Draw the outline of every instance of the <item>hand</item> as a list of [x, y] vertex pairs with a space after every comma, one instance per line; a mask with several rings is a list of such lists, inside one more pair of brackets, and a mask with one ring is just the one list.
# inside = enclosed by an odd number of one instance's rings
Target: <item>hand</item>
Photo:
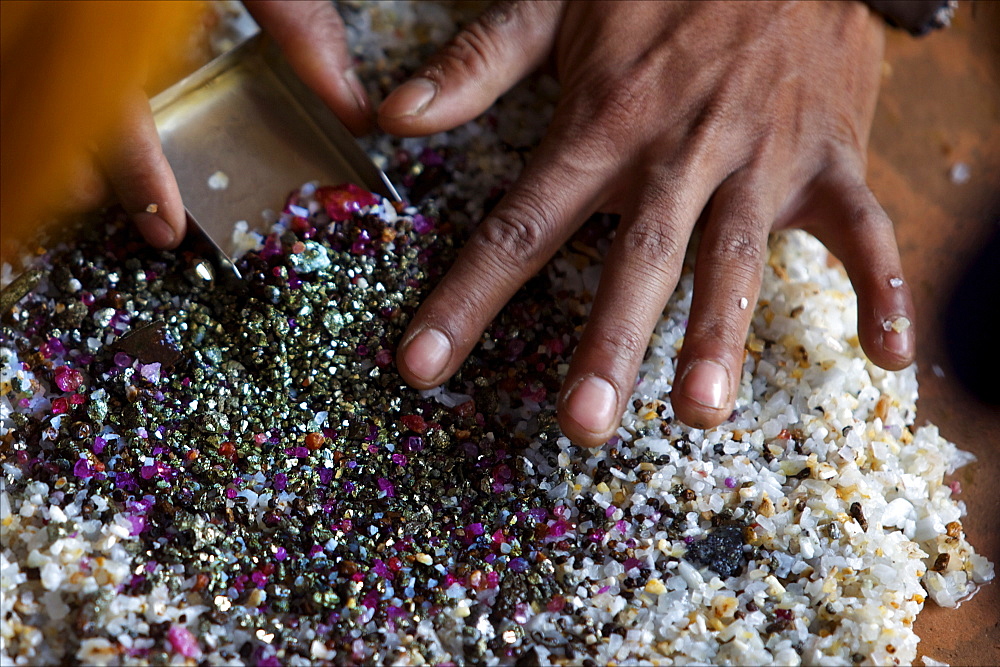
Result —
[[613, 2], [519, 3], [498, 4], [465, 29], [410, 80], [392, 93], [377, 110], [380, 126], [399, 135], [422, 135], [444, 130], [477, 116], [517, 81], [554, 54], [562, 91], [551, 125], [519, 180], [480, 225], [446, 277], [420, 308], [402, 342], [398, 365], [406, 381], [421, 389], [437, 385], [454, 373], [502, 306], [595, 210], [622, 215], [590, 316], [559, 397], [559, 419], [564, 432], [577, 443], [592, 446], [605, 442], [617, 428], [653, 328], [678, 280], [686, 246], [698, 219], [704, 217], [690, 318], [671, 396], [675, 416], [701, 429], [719, 424], [730, 414], [740, 378], [746, 335], [761, 281], [769, 230], [799, 225], [816, 235], [843, 261], [859, 297], [859, 337], [869, 359], [888, 369], [903, 369], [915, 356], [913, 328], [886, 329], [883, 323], [913, 321], [913, 309], [890, 222], [865, 183], [865, 153], [877, 92], [884, 37], [881, 23], [860, 3]]
[[[141, 91], [135, 90], [123, 101], [118, 129], [111, 141], [78, 160], [76, 194], [72, 207], [78, 209], [91, 208], [111, 199], [112, 193], [130, 216], [148, 243], [159, 248], [174, 248], [183, 238], [186, 226], [183, 202], [176, 181], [162, 149], [149, 105]], [[246, 0], [245, 5], [259, 25], [274, 39], [298, 75], [337, 115], [353, 133], [362, 134], [371, 128], [373, 116], [370, 100], [354, 72], [348, 51], [344, 25], [333, 4], [327, 0], [312, 0], [291, 3], [273, 0]]]

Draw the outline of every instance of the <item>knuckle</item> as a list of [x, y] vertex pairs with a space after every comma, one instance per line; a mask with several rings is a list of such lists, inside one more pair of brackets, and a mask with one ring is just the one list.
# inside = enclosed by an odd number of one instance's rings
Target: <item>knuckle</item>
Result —
[[545, 217], [544, 209], [534, 201], [532, 197], [522, 197], [516, 202], [510, 202], [501, 210], [495, 210], [477, 229], [472, 241], [481, 249], [490, 251], [488, 255], [498, 253], [503, 258], [520, 262], [534, 260], [538, 255], [544, 240], [543, 228]]
[[631, 360], [640, 358], [644, 355], [649, 343], [649, 335], [641, 335], [638, 327], [627, 323], [601, 327], [594, 333], [593, 344], [601, 350], [614, 358], [621, 358]]
[[475, 22], [459, 32], [437, 55], [421, 73], [425, 77], [439, 81], [448, 72], [474, 77], [482, 74], [488, 67], [496, 50], [493, 42], [491, 30], [487, 24]]
[[710, 341], [714, 349], [731, 354], [735, 358], [742, 354], [747, 332], [746, 327], [742, 327], [732, 318], [720, 314], [709, 317], [696, 326], [689, 336], [695, 340]]
[[743, 225], [735, 225], [725, 230], [717, 241], [715, 247], [715, 253], [721, 262], [727, 265], [734, 265], [757, 269], [763, 262], [764, 245], [762, 239]]
[[624, 252], [630, 257], [654, 267], [659, 268], [669, 263], [676, 258], [684, 251], [677, 232], [670, 224], [661, 223], [634, 224], [627, 229], [621, 237]]

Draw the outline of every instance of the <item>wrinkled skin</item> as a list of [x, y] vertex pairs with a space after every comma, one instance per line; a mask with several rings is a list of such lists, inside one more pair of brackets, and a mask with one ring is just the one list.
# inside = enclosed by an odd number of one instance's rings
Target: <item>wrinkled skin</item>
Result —
[[[448, 128], [479, 113], [500, 94], [554, 51], [562, 92], [553, 122], [523, 175], [481, 225], [450, 273], [423, 305], [404, 338], [400, 366], [405, 378], [419, 388], [436, 385], [455, 371], [501, 306], [595, 210], [622, 214], [589, 321], [573, 359], [560, 399], [560, 424], [575, 442], [597, 446], [613, 434], [628, 399], [653, 327], [678, 280], [685, 248], [704, 210], [692, 309], [671, 398], [675, 414], [687, 424], [706, 428], [721, 423], [731, 411], [739, 381], [746, 335], [761, 281], [769, 231], [797, 225], [815, 234], [843, 261], [859, 295], [859, 337], [870, 360], [891, 370], [907, 366], [914, 355], [913, 330], [885, 332], [882, 323], [913, 315], [909, 290], [889, 284], [903, 275], [891, 224], [864, 182], [865, 152], [876, 99], [883, 44], [883, 27], [860, 3], [651, 3], [504, 4], [469, 26], [419, 74], [428, 83], [407, 83], [382, 103], [379, 124], [395, 134], [424, 134]], [[437, 93], [418, 114], [404, 114], [417, 86]]]
[[[677, 418], [702, 429], [720, 424], [731, 412], [740, 376], [746, 335], [761, 282], [769, 231], [798, 226], [818, 236], [844, 264], [858, 294], [860, 342], [871, 361], [893, 371], [910, 365], [915, 353], [914, 329], [886, 330], [884, 323], [914, 318], [910, 292], [904, 281], [892, 225], [865, 183], [865, 153], [877, 94], [884, 36], [881, 21], [857, 2], [762, 3], [714, 2], [514, 2], [495, 5], [469, 25], [379, 107], [376, 122], [388, 132], [409, 137], [453, 128], [485, 111], [503, 93], [543, 63], [554, 60], [561, 85], [560, 101], [545, 137], [517, 182], [481, 224], [446, 277], [420, 308], [402, 341], [397, 359], [402, 376], [418, 389], [436, 386], [452, 375], [477, 343], [485, 327], [521, 285], [536, 273], [592, 212], [603, 211], [622, 215], [589, 321], [574, 356], [559, 401], [559, 424], [576, 443], [593, 447], [606, 441], [617, 427], [655, 323], [677, 283], [685, 250], [697, 223], [701, 227], [692, 310], [670, 398]], [[329, 4], [247, 2], [255, 17], [277, 40], [299, 72], [356, 133], [365, 130], [371, 117], [367, 99], [350, 75], [342, 24]], [[142, 164], [157, 165], [147, 181], [133, 175], [116, 188], [124, 201], [166, 202], [165, 220], [174, 235], [168, 244], [138, 221], [149, 242], [168, 247], [183, 231], [182, 209], [169, 168], [151, 139], [140, 160], [121, 150], [116, 160], [142, 175]]]

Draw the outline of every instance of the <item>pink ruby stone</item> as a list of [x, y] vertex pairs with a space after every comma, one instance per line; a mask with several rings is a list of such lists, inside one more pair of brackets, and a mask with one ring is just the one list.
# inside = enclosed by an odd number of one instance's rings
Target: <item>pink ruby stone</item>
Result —
[[386, 349], [381, 349], [376, 353], [375, 358], [375, 362], [378, 367], [384, 368], [391, 364], [392, 360], [392, 354], [390, 350]]
[[167, 637], [172, 647], [175, 652], [187, 658], [200, 658], [201, 652], [197, 640], [194, 636], [187, 628], [178, 625], [174, 625], [168, 630]]
[[548, 603], [546, 607], [549, 612], [558, 612], [562, 611], [566, 603], [565, 598], [561, 595], [555, 595]]
[[360, 212], [362, 208], [378, 204], [379, 200], [375, 195], [351, 183], [346, 183], [336, 186], [330, 186], [318, 188], [314, 196], [317, 201], [321, 203], [332, 220], [336, 222], [343, 222], [350, 219], [356, 213]]
[[79, 388], [83, 381], [82, 374], [78, 371], [67, 366], [59, 366], [55, 372], [55, 382], [61, 391], [68, 392], [74, 392]]

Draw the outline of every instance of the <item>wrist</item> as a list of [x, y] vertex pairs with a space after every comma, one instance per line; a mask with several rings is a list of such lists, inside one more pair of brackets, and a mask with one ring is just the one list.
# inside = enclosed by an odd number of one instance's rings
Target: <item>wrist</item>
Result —
[[948, 26], [957, 6], [957, 0], [862, 0], [871, 10], [882, 16], [889, 25], [903, 29], [915, 36], [920, 36], [941, 28]]

